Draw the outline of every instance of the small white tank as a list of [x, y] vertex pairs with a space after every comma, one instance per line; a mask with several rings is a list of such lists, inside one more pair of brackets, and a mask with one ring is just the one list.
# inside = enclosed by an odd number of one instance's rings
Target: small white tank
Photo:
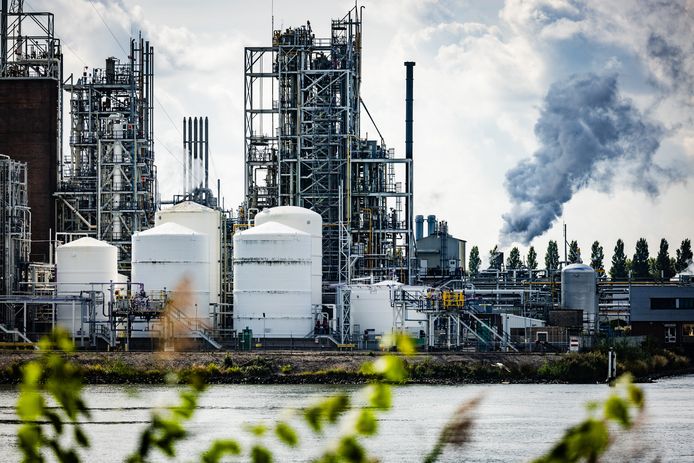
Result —
[[563, 268], [561, 274], [561, 305], [563, 309], [583, 310], [584, 328], [588, 331], [594, 331], [596, 328], [598, 309], [597, 285], [596, 274], [593, 268], [587, 265], [581, 263], [571, 264]]
[[157, 212], [155, 216], [155, 225], [161, 225], [167, 223], [175, 223], [208, 236], [209, 284], [210, 301], [213, 305], [219, 303], [221, 288], [220, 262], [221, 258], [221, 217], [220, 212], [191, 201], [186, 201]]
[[[209, 287], [209, 245], [207, 236], [175, 223], [166, 223], [144, 231], [136, 233], [132, 236], [132, 270], [131, 281], [144, 284], [145, 292], [150, 293], [180, 290], [184, 288], [183, 293], [175, 303], [175, 308], [191, 319], [196, 319], [207, 327], [211, 326], [211, 313]], [[182, 286], [186, 280], [188, 285]]]
[[261, 225], [270, 221], [280, 223], [298, 230], [307, 233], [311, 236], [312, 276], [312, 304], [317, 305], [322, 303], [322, 217], [317, 213], [311, 210], [305, 208], [293, 206], [281, 206], [272, 208], [264, 209], [255, 216], [255, 225]]
[[[116, 247], [90, 237], [85, 237], [59, 246], [56, 250], [56, 281], [57, 293], [61, 296], [80, 295], [81, 291], [99, 290], [104, 292], [104, 297], [108, 300], [110, 288], [106, 283], [122, 281], [117, 271], [118, 251]], [[75, 335], [82, 325], [81, 304], [77, 303], [75, 307], [74, 322], [72, 304], [59, 304], [56, 309], [56, 323]], [[105, 321], [109, 318], [99, 311], [95, 316], [96, 321]], [[103, 286], [92, 285], [92, 283], [103, 283]], [[87, 326], [83, 326], [84, 330], [87, 331]]]
[[311, 235], [285, 225], [274, 222], [267, 222], [234, 235], [234, 325], [237, 331], [250, 327], [255, 337], [280, 338], [303, 338], [313, 330], [312, 293], [312, 254]]

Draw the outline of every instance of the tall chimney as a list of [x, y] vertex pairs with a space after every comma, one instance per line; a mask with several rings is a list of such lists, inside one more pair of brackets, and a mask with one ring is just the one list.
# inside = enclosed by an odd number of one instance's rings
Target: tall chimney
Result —
[[[406, 204], [406, 212], [407, 229], [412, 231], [413, 223], [413, 201], [414, 197], [413, 188], [413, 92], [413, 69], [416, 62], [408, 61], [404, 63], [406, 70], [406, 96], [405, 101], [406, 105], [405, 124], [405, 146], [407, 163], [406, 164], [406, 191], [409, 195]], [[415, 238], [409, 231], [406, 238], [406, 245], [408, 252], [407, 258], [408, 278], [408, 284], [414, 284], [414, 270], [411, 263], [415, 253]]]

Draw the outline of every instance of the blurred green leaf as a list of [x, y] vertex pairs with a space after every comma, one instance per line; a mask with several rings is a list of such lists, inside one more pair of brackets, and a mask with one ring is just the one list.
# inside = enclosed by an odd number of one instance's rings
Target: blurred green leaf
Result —
[[369, 436], [375, 435], [377, 431], [377, 420], [375, 415], [372, 410], [367, 409], [363, 409], [358, 412], [358, 414], [355, 426], [357, 432], [362, 435]]
[[275, 432], [278, 438], [285, 444], [291, 447], [296, 447], [298, 443], [298, 436], [296, 432], [293, 427], [283, 421], [276, 423]]
[[380, 383], [370, 384], [367, 388], [368, 401], [371, 406], [380, 410], [387, 410], [391, 408], [392, 404], [392, 396], [390, 386]]
[[382, 376], [389, 381], [396, 382], [403, 382], [407, 376], [407, 372], [403, 360], [399, 357], [392, 355], [384, 355], [379, 358], [373, 363], [374, 371]]
[[270, 451], [264, 447], [257, 445], [252, 447], [251, 452], [251, 461], [254, 463], [270, 463], [272, 460], [272, 455]]

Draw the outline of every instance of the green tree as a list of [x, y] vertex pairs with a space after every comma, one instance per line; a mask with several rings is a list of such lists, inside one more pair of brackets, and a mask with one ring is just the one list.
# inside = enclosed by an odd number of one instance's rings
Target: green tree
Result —
[[627, 263], [627, 259], [624, 250], [624, 242], [619, 238], [614, 249], [614, 253], [612, 259], [612, 264], [611, 268], [609, 272], [611, 280], [624, 280], [628, 277]]
[[681, 243], [680, 248], [676, 252], [676, 266], [675, 270], [679, 273], [688, 268], [691, 263], [694, 256], [692, 252], [691, 243], [689, 239], [684, 239]]
[[551, 239], [548, 244], [547, 250], [545, 256], [545, 267], [547, 270], [549, 272], [557, 270], [559, 266], [559, 255], [557, 242]]
[[656, 258], [655, 267], [655, 279], [661, 279], [668, 280], [674, 276], [676, 272], [672, 265], [671, 259], [668, 251], [669, 245], [666, 239], [662, 238], [660, 244], [659, 251]]
[[506, 265], [507, 269], [519, 269], [522, 267], [522, 263], [519, 250], [517, 247], [513, 247], [510, 252], [507, 261]]
[[527, 256], [527, 265], [530, 270], [534, 270], [537, 269], [538, 265], [537, 258], [537, 254], [533, 246], [532, 245], [529, 249]]
[[590, 266], [599, 273], [604, 273], [604, 255], [603, 248], [598, 241], [594, 241], [591, 248], [591, 261]]
[[650, 276], [649, 268], [648, 264], [649, 254], [648, 244], [645, 238], [640, 238], [636, 244], [635, 253], [632, 259], [632, 276], [634, 279], [641, 280], [648, 279]]
[[582, 262], [580, 250], [578, 243], [575, 240], [570, 242], [569, 246], [569, 250], [568, 259], [569, 263], [580, 263]]
[[490, 250], [489, 255], [489, 268], [492, 269], [501, 270], [503, 262], [503, 257], [502, 253], [498, 249], [498, 245], [495, 245], [493, 249]]
[[470, 252], [469, 261], [469, 272], [471, 276], [476, 276], [479, 272], [481, 261], [479, 254], [479, 250], [478, 246], [473, 246]]

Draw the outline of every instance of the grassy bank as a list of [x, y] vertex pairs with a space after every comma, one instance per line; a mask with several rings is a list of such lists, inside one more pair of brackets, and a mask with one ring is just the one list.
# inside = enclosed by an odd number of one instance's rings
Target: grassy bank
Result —
[[[362, 366], [377, 354], [360, 352], [350, 353], [322, 352], [200, 353], [97, 353], [80, 352], [69, 356], [79, 366], [85, 382], [92, 384], [159, 384], [167, 382], [167, 375], [176, 374], [183, 383], [195, 373], [213, 384], [357, 384], [370, 381], [372, 377]], [[452, 384], [514, 382], [539, 383], [545, 382], [592, 383], [604, 381], [607, 370], [607, 356], [605, 351], [564, 354], [521, 354], [499, 353], [469, 354], [447, 353], [420, 354], [406, 360], [409, 382], [423, 384]], [[667, 351], [620, 348], [618, 352], [618, 374], [629, 371], [639, 380], [667, 375], [694, 371], [688, 358]], [[21, 380], [21, 366], [37, 354], [30, 352], [1, 352], [0, 357], [0, 383], [15, 384]]]

